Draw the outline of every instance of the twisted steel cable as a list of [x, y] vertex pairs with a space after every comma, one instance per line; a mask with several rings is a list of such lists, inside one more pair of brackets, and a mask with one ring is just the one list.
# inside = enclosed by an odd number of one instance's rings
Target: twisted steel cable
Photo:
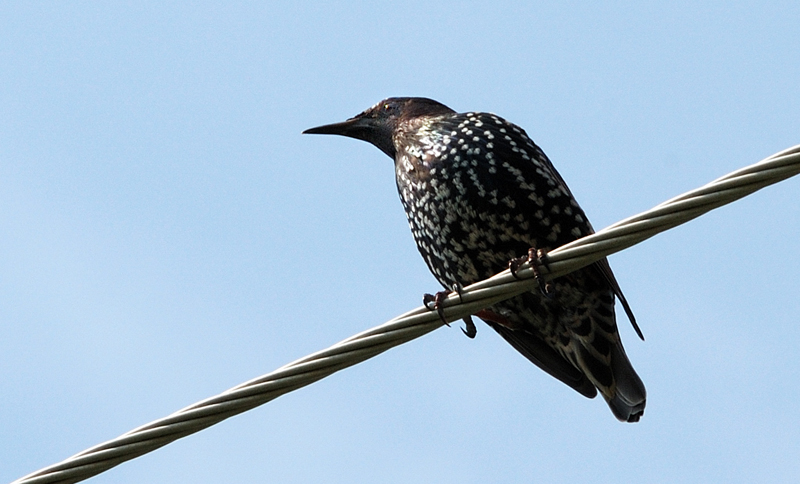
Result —
[[[290, 363], [272, 372], [236, 386], [216, 396], [204, 400], [79, 453], [61, 462], [42, 469], [16, 480], [12, 484], [74, 483], [91, 477], [122, 463], [272, 400], [432, 331], [445, 324], [437, 313], [425, 307], [418, 307], [381, 325], [348, 338], [328, 348]], [[547, 254], [539, 271], [546, 281], [577, 270], [613, 253], [623, 250], [664, 231], [689, 221], [709, 211], [800, 173], [800, 144], [665, 202], [643, 213], [627, 218], [600, 231], [555, 249]], [[539, 283], [529, 265], [525, 264], [513, 276], [506, 270], [490, 278], [464, 288], [460, 294], [451, 294], [443, 303], [444, 318], [449, 322], [466, 317], [488, 306], [537, 287]]]

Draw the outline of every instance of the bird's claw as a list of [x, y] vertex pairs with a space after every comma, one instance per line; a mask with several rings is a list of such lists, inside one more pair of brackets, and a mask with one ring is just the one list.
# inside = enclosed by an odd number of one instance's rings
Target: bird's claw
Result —
[[[425, 293], [423, 297], [423, 303], [425, 307], [432, 311], [435, 310], [444, 324], [450, 327], [444, 315], [444, 309], [443, 305], [444, 301], [451, 293], [447, 291], [440, 291], [434, 295]], [[461, 329], [464, 334], [471, 339], [475, 337], [477, 333], [477, 329], [470, 315], [463, 318], [462, 319], [467, 327]], [[463, 287], [459, 284], [454, 284], [452, 292], [456, 292], [459, 297], [459, 302], [463, 304], [462, 293]]]
[[424, 294], [423, 299], [423, 305], [430, 310], [435, 310], [438, 314], [443, 323], [449, 327], [450, 326], [446, 319], [445, 320], [443, 302], [448, 297], [449, 293], [448, 291], [438, 291], [435, 295], [429, 294]]
[[461, 328], [462, 332], [470, 339], [474, 339], [477, 333], [476, 327], [471, 317], [472, 316], [467, 316], [461, 320], [463, 320], [467, 328]]
[[547, 253], [545, 249], [537, 249], [532, 247], [528, 251], [527, 255], [520, 257], [511, 259], [508, 264], [508, 268], [511, 274], [515, 279], [519, 279], [517, 272], [521, 266], [527, 262], [530, 266], [536, 280], [538, 281], [541, 293], [548, 298], [552, 298], [552, 287], [550, 283], [545, 281], [540, 271], [541, 266], [548, 268], [544, 259]]

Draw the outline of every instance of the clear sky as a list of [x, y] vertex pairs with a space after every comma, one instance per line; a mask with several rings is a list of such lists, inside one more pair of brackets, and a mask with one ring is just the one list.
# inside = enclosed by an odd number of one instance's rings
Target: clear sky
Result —
[[[459, 111], [492, 111], [524, 127], [555, 164], [598, 229], [800, 142], [800, 4], [796, 2], [620, 3], [374, 2], [181, 4], [183, 3], [3, 2], [0, 10], [0, 482], [7, 482], [418, 307], [423, 293], [439, 290], [414, 246], [395, 188], [391, 161], [373, 146], [345, 138], [301, 136], [302, 129], [351, 117], [386, 96], [431, 96]], [[623, 318], [619, 323], [627, 351], [648, 389], [648, 408], [639, 424], [619, 424], [601, 399], [587, 400], [530, 364], [481, 322], [476, 340], [465, 338], [455, 324], [93, 478], [97, 483], [340, 482], [796, 482], [800, 480], [800, 364], [799, 359], [800, 179], [788, 180], [609, 258], [648, 341], [640, 342]]]

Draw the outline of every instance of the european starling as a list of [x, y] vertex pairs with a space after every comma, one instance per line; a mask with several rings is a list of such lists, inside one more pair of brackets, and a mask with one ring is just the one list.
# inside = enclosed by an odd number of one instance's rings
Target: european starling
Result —
[[[542, 150], [519, 127], [491, 113], [459, 113], [433, 100], [424, 98], [389, 98], [344, 122], [308, 129], [304, 133], [342, 135], [370, 142], [394, 160], [397, 187], [417, 247], [436, 279], [449, 291], [489, 277], [509, 267], [510, 261], [534, 248], [547, 251], [594, 232], [592, 227], [565, 183]], [[618, 333], [614, 308], [616, 295], [641, 337], [631, 312], [606, 259], [552, 281], [547, 292], [530, 291], [475, 313], [529, 360], [586, 397], [593, 398], [600, 391], [619, 420], [636, 423], [644, 412], [646, 396], [644, 385], [627, 358]]]

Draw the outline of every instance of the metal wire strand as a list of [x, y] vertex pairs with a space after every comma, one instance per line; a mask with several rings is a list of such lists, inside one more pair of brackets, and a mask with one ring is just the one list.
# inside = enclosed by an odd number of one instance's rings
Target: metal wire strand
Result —
[[[194, 404], [165, 417], [142, 426], [111, 440], [88, 449], [61, 462], [42, 469], [16, 480], [11, 484], [71, 483], [83, 480], [198, 431], [272, 400], [432, 331], [444, 324], [437, 313], [425, 307], [419, 307], [381, 325], [346, 339], [330, 347], [288, 364], [272, 372], [236, 386], [220, 394]], [[665, 202], [645, 212], [628, 218], [597, 232], [549, 252], [540, 271], [546, 281], [586, 266], [608, 255], [625, 249], [659, 233], [691, 220], [715, 208], [732, 202], [765, 187], [800, 173], [800, 144]], [[538, 285], [530, 266], [526, 263], [517, 272], [518, 280], [507, 270], [463, 289], [460, 294], [451, 294], [444, 302], [444, 316], [448, 322], [463, 318], [495, 303], [532, 289]]]

